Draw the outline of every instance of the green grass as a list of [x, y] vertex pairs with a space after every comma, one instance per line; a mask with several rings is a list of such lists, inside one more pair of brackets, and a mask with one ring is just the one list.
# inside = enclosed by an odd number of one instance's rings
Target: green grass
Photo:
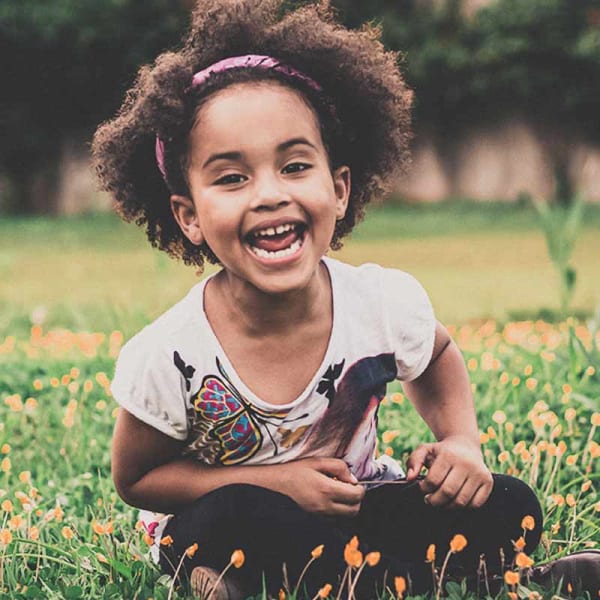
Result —
[[[461, 323], [472, 319], [491, 318], [505, 321], [517, 314], [533, 315], [543, 309], [556, 309], [559, 303], [557, 277], [548, 258], [543, 235], [536, 225], [535, 215], [529, 207], [458, 202], [432, 206], [387, 205], [371, 209], [365, 222], [359, 225], [337, 257], [354, 264], [370, 261], [407, 270], [416, 276], [429, 292], [438, 317], [445, 323]], [[75, 218], [3, 219], [0, 224], [0, 335], [28, 325], [30, 313], [38, 306], [46, 307], [48, 324], [76, 329], [119, 328], [128, 336], [180, 299], [198, 279], [193, 269], [184, 267], [148, 245], [141, 230], [109, 214]], [[579, 275], [573, 305], [573, 309], [590, 316], [600, 303], [600, 235], [600, 207], [588, 206], [584, 228], [575, 248], [574, 263]]]
[[[10, 500], [13, 509], [0, 511], [0, 599], [39, 598], [167, 598], [172, 583], [149, 562], [141, 533], [135, 529], [136, 512], [117, 499], [110, 477], [110, 445], [115, 405], [108, 388], [118, 347], [109, 332], [120, 329], [127, 338], [183, 295], [197, 279], [195, 273], [148, 247], [141, 232], [109, 215], [75, 218], [3, 219], [0, 223], [0, 462], [0, 494], [0, 502]], [[600, 481], [598, 419], [600, 392], [598, 319], [549, 325], [542, 322], [509, 323], [514, 312], [531, 315], [559, 303], [556, 282], [534, 214], [528, 207], [458, 203], [436, 206], [387, 205], [372, 211], [339, 255], [351, 263], [374, 261], [408, 270], [424, 282], [441, 321], [459, 326], [451, 329], [469, 364], [486, 459], [493, 471], [514, 473], [533, 485], [545, 512], [545, 542], [533, 555], [537, 563], [592, 544], [600, 545]], [[574, 308], [590, 316], [600, 302], [600, 207], [590, 207], [573, 261], [580, 275]], [[393, 439], [379, 448], [401, 459], [430, 435], [414, 410], [392, 387], [381, 411], [380, 430]], [[93, 522], [112, 524], [114, 531], [103, 536], [93, 532]], [[31, 336], [32, 317], [44, 320], [41, 337]], [[173, 598], [186, 598], [186, 587], [175, 589]], [[77, 332], [101, 332], [95, 339]], [[467, 596], [454, 588], [452, 598]], [[32, 539], [32, 527], [38, 528], [39, 537]], [[68, 331], [50, 333], [57, 326]]]

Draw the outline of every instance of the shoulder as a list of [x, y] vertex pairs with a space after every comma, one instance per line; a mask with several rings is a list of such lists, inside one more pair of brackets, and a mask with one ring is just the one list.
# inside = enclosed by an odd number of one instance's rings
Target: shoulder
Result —
[[333, 281], [337, 286], [350, 288], [355, 294], [368, 295], [377, 295], [384, 294], [383, 300], [391, 300], [390, 295], [397, 301], [403, 301], [408, 303], [416, 301], [420, 302], [429, 301], [425, 289], [413, 275], [400, 269], [384, 267], [374, 263], [365, 263], [358, 266], [352, 265], [327, 257], [324, 260]]
[[205, 280], [194, 286], [186, 296], [129, 339], [122, 348], [118, 359], [131, 354], [140, 355], [156, 354], [167, 350], [174, 345], [178, 345], [181, 340], [189, 337], [192, 330], [197, 330], [201, 325], [200, 313], [203, 309], [202, 304], [202, 294]]

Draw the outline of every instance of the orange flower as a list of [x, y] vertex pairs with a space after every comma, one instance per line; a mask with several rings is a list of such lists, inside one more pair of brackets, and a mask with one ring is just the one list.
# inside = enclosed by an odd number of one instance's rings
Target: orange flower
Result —
[[3, 511], [7, 512], [11, 512], [13, 509], [13, 503], [8, 499], [7, 499], [2, 502], [1, 507]]
[[328, 583], [327, 583], [320, 589], [318, 593], [318, 597], [322, 599], [328, 598], [332, 590], [332, 585]]
[[278, 600], [284, 600], [286, 599], [286, 595], [284, 590], [280, 588], [279, 592], [278, 593]]
[[462, 551], [467, 545], [467, 539], [461, 534], [457, 534], [450, 540], [450, 549], [453, 553], [457, 553]]
[[29, 539], [34, 540], [34, 541], [39, 539], [39, 528], [35, 526], [31, 526], [28, 532], [28, 535]]
[[396, 593], [398, 598], [402, 598], [406, 590], [406, 581], [404, 577], [400, 576], [394, 578], [394, 584]]
[[312, 558], [316, 559], [320, 557], [321, 557], [322, 553], [323, 553], [324, 545], [322, 544], [313, 549], [311, 553]]
[[160, 541], [160, 545], [165, 546], [169, 546], [173, 544], [173, 541], [172, 536], [169, 535], [163, 536]]
[[186, 549], [185, 554], [186, 554], [188, 558], [192, 558], [198, 549], [198, 544], [194, 543]]
[[18, 529], [22, 527], [25, 523], [25, 519], [21, 516], [20, 515], [16, 515], [7, 521], [10, 529]]
[[506, 571], [504, 575], [504, 579], [507, 585], [516, 585], [519, 583], [520, 577], [519, 573], [514, 571]]
[[154, 538], [147, 533], [144, 533], [143, 539], [145, 543], [149, 546], [152, 546], [154, 543]]
[[530, 531], [534, 529], [535, 525], [535, 521], [533, 517], [531, 515], [527, 515], [522, 519], [521, 526], [522, 528]]
[[5, 546], [11, 543], [12, 539], [12, 533], [7, 529], [1, 529], [0, 532], [0, 544]]
[[379, 563], [381, 555], [380, 552], [369, 552], [365, 557], [365, 562], [366, 562], [368, 566], [373, 567], [377, 565]]
[[523, 552], [519, 552], [516, 556], [515, 561], [516, 565], [521, 569], [530, 568], [533, 564], [533, 560]]
[[102, 554], [100, 553], [96, 553], [96, 557], [97, 559], [100, 563], [109, 564], [109, 562], [107, 558]]
[[353, 536], [350, 541], [346, 544], [344, 552], [344, 558], [347, 564], [352, 567], [359, 567], [362, 563], [363, 558], [362, 553], [358, 550], [359, 542], [357, 536]]
[[509, 592], [508, 593], [509, 600], [518, 600], [518, 596], [516, 592], [511, 592], [513, 591]]
[[61, 531], [62, 536], [66, 539], [69, 540], [73, 538], [74, 537], [74, 533], [72, 529], [68, 526], [64, 526]]
[[357, 568], [361, 566], [363, 559], [362, 551], [357, 550], [352, 548], [347, 544], [344, 553], [344, 558], [348, 566]]
[[434, 562], [436, 557], [436, 549], [435, 544], [430, 544], [427, 549], [426, 554], [426, 562]]
[[514, 548], [518, 551], [522, 551], [524, 549], [526, 544], [525, 540], [522, 535], [514, 542], [513, 543]]
[[233, 566], [238, 569], [242, 567], [245, 561], [245, 557], [244, 552], [240, 549], [238, 549], [233, 552], [231, 556], [230, 561]]

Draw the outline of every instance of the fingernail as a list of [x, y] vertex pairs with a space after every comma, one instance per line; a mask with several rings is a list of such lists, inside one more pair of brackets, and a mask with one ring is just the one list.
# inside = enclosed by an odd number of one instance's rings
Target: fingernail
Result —
[[430, 494], [428, 494], [424, 496], [424, 503], [429, 505], [430, 503]]
[[414, 469], [412, 467], [408, 469], [407, 474], [407, 478], [411, 478], [414, 473]]
[[358, 479], [356, 477], [353, 473], [350, 474], [351, 480], [354, 483], [358, 483]]

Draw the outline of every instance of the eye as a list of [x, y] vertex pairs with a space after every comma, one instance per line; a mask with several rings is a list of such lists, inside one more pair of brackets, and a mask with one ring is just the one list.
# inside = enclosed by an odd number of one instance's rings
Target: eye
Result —
[[232, 185], [242, 183], [246, 178], [244, 175], [232, 173], [233, 174], [228, 174], [218, 179], [214, 183], [214, 185]]
[[287, 165], [283, 168], [283, 173], [288, 174], [302, 172], [312, 168], [311, 164], [299, 162], [294, 162]]

